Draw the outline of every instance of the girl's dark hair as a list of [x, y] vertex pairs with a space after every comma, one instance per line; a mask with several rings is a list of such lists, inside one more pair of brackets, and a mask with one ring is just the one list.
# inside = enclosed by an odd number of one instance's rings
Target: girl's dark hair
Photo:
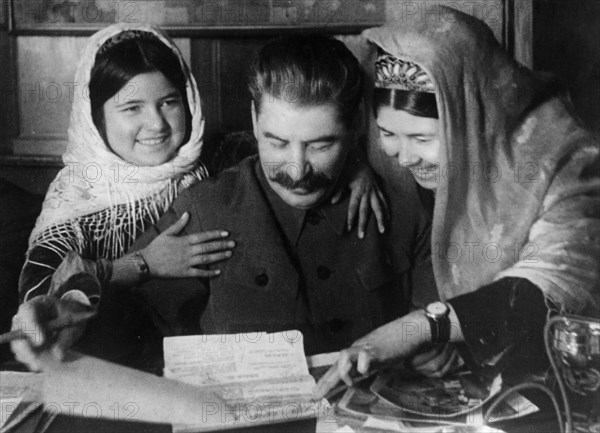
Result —
[[375, 117], [380, 107], [390, 107], [396, 110], [400, 110], [405, 111], [414, 116], [432, 118], [438, 118], [438, 114], [436, 98], [434, 93], [396, 89], [382, 88], [375, 88], [373, 95], [373, 110]]
[[186, 77], [180, 65], [179, 59], [171, 49], [151, 33], [143, 32], [143, 37], [137, 37], [123, 40], [105, 48], [113, 40], [108, 41], [101, 49], [97, 55], [91, 73], [89, 89], [92, 117], [95, 125], [103, 136], [105, 131], [103, 108], [105, 102], [116, 94], [133, 78], [139, 74], [153, 72], [161, 72], [180, 93], [186, 114], [186, 129], [187, 133], [183, 143], [187, 141], [190, 133], [189, 128], [191, 116], [186, 95]]

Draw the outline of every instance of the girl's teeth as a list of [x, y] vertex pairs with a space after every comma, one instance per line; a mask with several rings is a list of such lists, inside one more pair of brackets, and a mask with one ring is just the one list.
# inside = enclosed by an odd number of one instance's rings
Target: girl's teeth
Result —
[[146, 145], [157, 145], [161, 143], [165, 140], [165, 138], [161, 138], [159, 139], [150, 139], [138, 140], [141, 144]]

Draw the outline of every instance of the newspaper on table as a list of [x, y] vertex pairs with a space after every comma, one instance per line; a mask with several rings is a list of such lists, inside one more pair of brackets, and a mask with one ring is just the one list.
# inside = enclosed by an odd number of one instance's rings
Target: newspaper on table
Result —
[[[304, 351], [302, 334], [298, 331], [285, 331], [277, 333], [251, 333], [170, 337], [164, 339], [165, 378], [176, 380], [205, 389], [210, 389], [224, 401], [205, 408], [208, 414], [221, 417], [222, 429], [292, 421], [318, 417], [320, 412], [327, 409], [326, 403], [312, 401], [312, 393], [315, 382], [309, 371]], [[175, 432], [205, 430], [202, 424], [173, 426]], [[216, 429], [213, 422], [210, 429]]]
[[44, 414], [41, 409], [43, 405], [38, 401], [38, 394], [41, 381], [41, 375], [32, 373], [5, 371], [0, 371], [0, 432], [2, 433], [11, 431], [29, 421], [39, 427], [37, 431], [43, 431], [40, 425], [41, 418], [54, 418], [48, 414]]

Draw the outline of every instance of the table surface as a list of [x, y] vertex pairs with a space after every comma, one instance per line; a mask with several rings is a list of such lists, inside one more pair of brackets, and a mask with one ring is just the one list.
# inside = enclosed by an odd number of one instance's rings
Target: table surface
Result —
[[[46, 431], [48, 433], [117, 433], [123, 432], [134, 433], [172, 433], [171, 425], [161, 424], [153, 424], [75, 417], [61, 416], [54, 419], [52, 423]], [[534, 414], [521, 419], [492, 425], [494, 427], [509, 433], [551, 433], [560, 431], [552, 414]], [[262, 425], [249, 428], [230, 430], [222, 430], [223, 432], [234, 431], [238, 433], [253, 433], [257, 432], [274, 433], [319, 433], [315, 420], [301, 420], [282, 424]], [[356, 428], [361, 426], [354, 421], [340, 417], [337, 420], [337, 426], [341, 427], [347, 425]], [[13, 433], [32, 433], [30, 427], [25, 423], [16, 429]], [[328, 426], [327, 431], [335, 431], [336, 426]]]
[[[47, 429], [46, 433], [118, 433], [122, 432], [141, 433], [169, 433], [173, 431], [170, 424], [154, 424], [105, 419], [84, 418], [75, 416], [60, 415], [55, 418]], [[548, 398], [544, 396], [524, 393], [526, 397], [540, 408], [539, 412], [514, 420], [496, 423], [490, 426], [509, 433], [546, 433], [559, 432], [560, 430], [556, 421], [556, 416]], [[357, 430], [363, 423], [338, 414], [332, 418], [328, 417], [327, 421], [334, 420], [338, 423], [317, 423], [314, 419], [297, 421], [279, 424], [262, 425], [249, 428], [220, 431], [252, 432], [272, 432], [309, 433], [334, 432], [336, 428], [348, 425]], [[32, 415], [30, 422], [25, 421], [9, 433], [33, 433], [41, 417]], [[598, 405], [599, 396], [595, 396], [593, 405]], [[575, 410], [579, 402], [575, 402]]]
[[[168, 424], [156, 424], [102, 419], [86, 418], [64, 414], [56, 417], [47, 429], [46, 433], [118, 433], [122, 432], [135, 433], [172, 433], [172, 427]], [[303, 420], [279, 424], [263, 425], [240, 429], [221, 431], [231, 431], [247, 433], [269, 432], [278, 433], [332, 433], [339, 427], [347, 425], [358, 431], [364, 421], [346, 416], [337, 414], [318, 423], [315, 419]], [[536, 402], [542, 408], [540, 412], [514, 420], [497, 423], [490, 425], [508, 433], [551, 433], [560, 431], [553, 411]], [[34, 433], [40, 420], [41, 410], [9, 433]]]

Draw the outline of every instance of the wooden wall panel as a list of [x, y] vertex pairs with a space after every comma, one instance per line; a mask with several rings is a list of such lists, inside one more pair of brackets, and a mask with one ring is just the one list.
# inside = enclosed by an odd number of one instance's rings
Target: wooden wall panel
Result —
[[224, 133], [233, 131], [252, 130], [250, 111], [250, 95], [247, 89], [247, 79], [250, 65], [261, 46], [267, 41], [269, 37], [241, 38], [194, 39], [192, 43], [192, 69], [198, 83], [203, 103], [205, 119], [204, 152], [204, 157], [209, 158]]
[[250, 94], [247, 88], [247, 78], [249, 69], [260, 48], [269, 38], [248, 38], [241, 40], [224, 39], [219, 41], [220, 60], [219, 64], [221, 97], [221, 113], [220, 128], [225, 131], [252, 129], [250, 110]]
[[2, 65], [2, 72], [0, 75], [0, 153], [7, 153], [11, 151], [11, 139], [16, 136], [18, 132], [17, 99], [17, 84], [16, 75], [13, 70], [15, 63], [13, 59], [14, 54], [13, 41], [4, 30], [0, 29], [0, 65]]
[[247, 79], [250, 66], [258, 51], [268, 38], [222, 39], [211, 40], [197, 40], [193, 42], [193, 58], [194, 72], [199, 84], [205, 110], [207, 128], [206, 135], [210, 139], [224, 132], [251, 129], [250, 106], [250, 95], [247, 89]]
[[87, 38], [83, 37], [64, 37], [50, 38], [39, 36], [17, 38], [17, 68], [19, 76], [19, 119], [20, 131], [15, 153], [40, 153], [38, 142], [48, 141], [47, 154], [59, 154], [63, 151], [61, 144], [66, 138], [71, 104], [75, 93], [87, 95], [87, 83], [74, 82], [74, 75], [79, 56]]
[[220, 96], [218, 67], [219, 63], [219, 57], [218, 46], [213, 39], [196, 39], [191, 42], [191, 70], [197, 81], [201, 98], [205, 121], [205, 142], [207, 138], [211, 139], [217, 134], [219, 127], [220, 112], [219, 107]]

